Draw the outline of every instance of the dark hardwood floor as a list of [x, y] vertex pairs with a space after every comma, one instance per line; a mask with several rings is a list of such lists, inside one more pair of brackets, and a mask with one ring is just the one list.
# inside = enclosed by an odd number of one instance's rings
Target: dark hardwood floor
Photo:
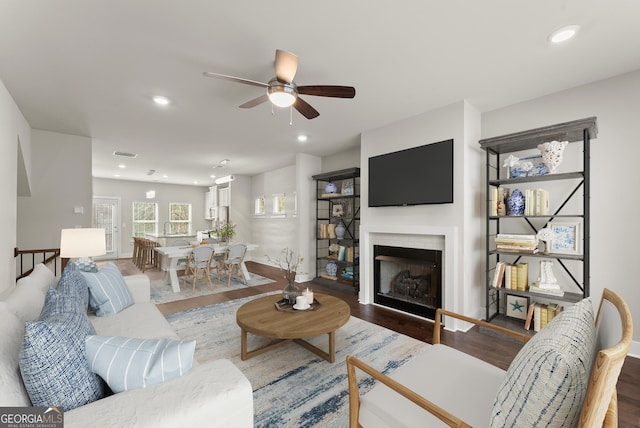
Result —
[[[355, 293], [351, 293], [311, 281], [307, 285], [316, 292], [326, 293], [342, 298], [350, 305], [352, 315], [362, 319], [431, 344], [433, 329], [433, 322], [378, 306], [360, 304]], [[463, 351], [506, 370], [512, 360], [520, 348], [518, 343], [498, 339], [475, 328], [465, 333], [444, 331], [442, 335], [442, 342], [450, 346]], [[161, 312], [166, 314], [277, 290], [281, 290], [286, 283], [281, 273], [278, 269], [256, 263], [247, 262], [248, 268], [251, 272], [276, 280], [269, 284], [157, 305]], [[640, 359], [627, 357], [618, 381], [619, 427], [640, 427]], [[128, 258], [115, 261], [125, 275], [141, 273]], [[165, 273], [154, 270], [148, 270], [144, 273], [154, 279], [162, 278]]]

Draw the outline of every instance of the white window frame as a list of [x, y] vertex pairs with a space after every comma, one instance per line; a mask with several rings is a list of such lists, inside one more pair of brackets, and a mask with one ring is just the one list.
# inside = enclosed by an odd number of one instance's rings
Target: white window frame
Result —
[[[192, 204], [185, 202], [169, 202], [169, 212], [168, 216], [171, 226], [171, 230], [174, 234], [174, 224], [187, 224], [187, 228], [186, 233], [179, 233], [181, 234], [190, 235], [192, 228]], [[184, 220], [174, 219], [172, 217], [173, 211], [173, 207], [177, 205], [186, 206], [188, 209], [188, 219]]]
[[[146, 233], [157, 233], [158, 225], [158, 205], [156, 202], [142, 201], [134, 201], [132, 205], [133, 232], [133, 236], [142, 236]], [[136, 212], [139, 211], [135, 208], [137, 204], [154, 205], [154, 220], [144, 220], [136, 219]], [[146, 230], [143, 232], [139, 233], [136, 226], [140, 224], [152, 224], [153, 226], [152, 230]]]

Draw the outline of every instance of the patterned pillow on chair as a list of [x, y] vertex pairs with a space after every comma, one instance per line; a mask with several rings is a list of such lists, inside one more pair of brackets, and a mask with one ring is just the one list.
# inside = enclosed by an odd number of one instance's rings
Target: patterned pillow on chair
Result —
[[585, 397], [595, 353], [596, 335], [593, 308], [589, 297], [563, 311], [533, 337], [520, 351], [514, 359], [508, 369], [494, 401], [490, 427], [521, 426], [533, 427], [540, 426], [576, 426]]

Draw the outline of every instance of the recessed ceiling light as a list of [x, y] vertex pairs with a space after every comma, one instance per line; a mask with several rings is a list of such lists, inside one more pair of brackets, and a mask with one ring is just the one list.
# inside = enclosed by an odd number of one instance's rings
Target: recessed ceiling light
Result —
[[580, 27], [577, 25], [570, 25], [561, 28], [555, 31], [548, 36], [548, 41], [552, 43], [557, 44], [567, 41], [572, 38], [576, 35]]
[[228, 159], [222, 159], [224, 160], [220, 161], [220, 165], [225, 165], [229, 163], [231, 161]]
[[306, 135], [299, 135], [297, 138], [298, 141], [301, 142], [306, 142], [308, 138]]
[[153, 100], [156, 104], [165, 106], [169, 104], [170, 104], [170, 100], [166, 97], [162, 96], [155, 96], [154, 95]]
[[192, 183], [197, 185], [198, 183], [198, 181], [192, 181], [194, 182]]
[[118, 167], [122, 169], [125, 169], [126, 167], [126, 165], [124, 164], [119, 164]]
[[215, 179], [216, 177], [216, 176], [212, 174], [211, 176], [210, 174], [210, 178]]
[[170, 177], [166, 174], [163, 174], [162, 177], [163, 178], [167, 178]]
[[114, 177], [120, 177], [120, 174], [114, 174]]

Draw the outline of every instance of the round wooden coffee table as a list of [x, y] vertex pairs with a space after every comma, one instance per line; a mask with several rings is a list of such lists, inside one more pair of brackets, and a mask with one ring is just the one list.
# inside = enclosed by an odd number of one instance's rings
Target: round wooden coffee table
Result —
[[[315, 293], [314, 298], [320, 303], [316, 310], [298, 311], [283, 311], [277, 309], [275, 303], [283, 298], [281, 294], [270, 295], [252, 300], [244, 304], [237, 310], [236, 317], [237, 323], [241, 329], [241, 359], [245, 360], [293, 341], [332, 363], [335, 359], [335, 331], [346, 323], [350, 317], [350, 309], [347, 303], [340, 299], [329, 295]], [[276, 342], [251, 351], [247, 351], [247, 333], [280, 340]], [[302, 339], [322, 335], [329, 334], [329, 350], [328, 353]]]

